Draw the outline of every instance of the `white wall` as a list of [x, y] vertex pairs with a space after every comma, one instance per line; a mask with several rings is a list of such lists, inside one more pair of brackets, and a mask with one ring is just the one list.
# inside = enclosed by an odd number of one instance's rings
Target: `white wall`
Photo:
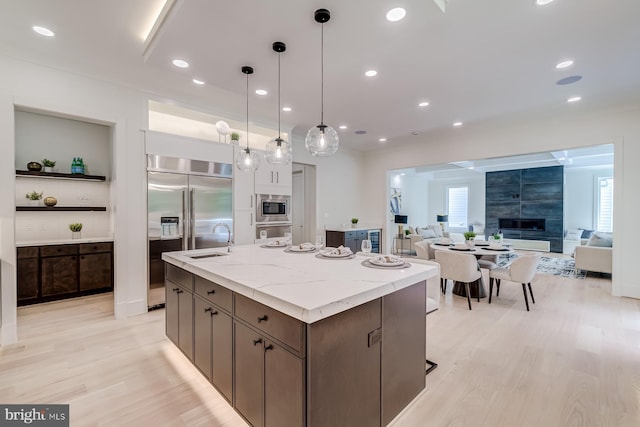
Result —
[[[436, 217], [438, 214], [447, 213], [447, 206], [446, 202], [447, 196], [447, 188], [453, 186], [468, 186], [468, 216], [467, 220], [469, 225], [475, 224], [484, 225], [485, 221], [485, 173], [471, 173], [466, 176], [446, 179], [438, 179], [429, 182], [428, 192], [429, 196], [429, 210], [428, 214], [429, 224], [437, 224]], [[468, 230], [460, 229], [448, 228], [452, 231], [463, 232]]]
[[564, 205], [565, 231], [569, 229], [579, 229], [594, 230], [596, 227], [595, 218], [597, 207], [596, 185], [598, 177], [606, 177], [613, 176], [613, 168], [609, 167], [593, 168], [565, 168]]
[[[640, 169], [636, 166], [640, 158], [640, 106], [634, 105], [607, 111], [551, 117], [544, 120], [533, 120], [521, 117], [497, 120], [480, 124], [467, 124], [464, 128], [446, 129], [403, 147], [399, 146], [365, 154], [364, 178], [370, 190], [365, 201], [367, 210], [376, 216], [381, 223], [386, 216], [387, 194], [386, 188], [387, 170], [438, 164], [464, 160], [481, 159], [610, 143], [614, 143], [614, 176], [615, 184], [614, 203], [613, 294], [640, 298], [640, 280], [637, 275], [634, 266], [640, 256], [640, 250], [631, 237], [627, 238], [623, 230], [634, 230], [637, 226], [637, 214], [640, 210], [640, 200], [637, 196], [637, 185], [640, 181]], [[560, 114], [557, 108], [553, 113]]]
[[82, 76], [0, 56], [0, 68], [3, 72], [0, 84], [0, 198], [5, 201], [0, 207], [2, 274], [0, 298], [2, 324], [0, 332], [0, 343], [6, 344], [16, 341], [16, 306], [15, 235], [14, 230], [15, 208], [15, 108], [51, 114], [109, 126], [113, 131], [112, 162], [113, 166], [111, 179], [114, 213], [115, 263], [115, 314], [118, 319], [146, 312], [146, 237], [144, 200], [146, 195], [144, 147], [141, 129], [146, 128], [147, 98], [144, 94]]

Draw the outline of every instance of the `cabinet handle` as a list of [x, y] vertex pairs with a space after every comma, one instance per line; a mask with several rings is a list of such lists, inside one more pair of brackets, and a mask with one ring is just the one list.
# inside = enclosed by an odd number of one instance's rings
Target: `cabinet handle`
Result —
[[184, 292], [185, 291], [179, 290], [177, 290], [177, 293], [180, 294]]
[[271, 173], [271, 183], [274, 183], [274, 174], [272, 170]]
[[215, 294], [215, 290], [209, 290], [211, 291], [207, 291], [207, 295], [210, 295]]
[[264, 315], [257, 318], [258, 323], [261, 323], [262, 321], [266, 321], [268, 320], [268, 316], [266, 315]]
[[279, 183], [279, 172], [276, 172], [276, 183]]
[[253, 342], [254, 346], [255, 346], [262, 343], [262, 339], [260, 338], [256, 339], [254, 339]]
[[81, 256], [80, 259], [85, 259], [85, 257], [83, 256]]
[[253, 205], [253, 195], [249, 195], [250, 199], [250, 208], [251, 208], [255, 207]]
[[209, 307], [205, 309], [204, 310], [205, 313], [208, 312], [212, 311], [212, 309], [213, 308]]
[[172, 291], [174, 292], [176, 292], [180, 289], [178, 288], [173, 288]]
[[273, 349], [273, 345], [270, 344], [266, 346], [264, 351], [266, 352]]
[[213, 317], [213, 316], [218, 314], [218, 311], [211, 311], [210, 316]]

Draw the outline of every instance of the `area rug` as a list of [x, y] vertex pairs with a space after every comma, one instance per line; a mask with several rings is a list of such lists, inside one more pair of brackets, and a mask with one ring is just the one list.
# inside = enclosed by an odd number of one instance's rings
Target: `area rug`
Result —
[[[541, 256], [536, 272], [540, 273], [563, 277], [571, 278], [584, 279], [586, 276], [586, 271], [582, 270], [576, 270], [575, 266], [575, 262], [573, 258], [567, 259]], [[519, 255], [515, 254], [509, 254], [507, 255], [502, 255], [498, 263], [499, 267], [506, 267]]]

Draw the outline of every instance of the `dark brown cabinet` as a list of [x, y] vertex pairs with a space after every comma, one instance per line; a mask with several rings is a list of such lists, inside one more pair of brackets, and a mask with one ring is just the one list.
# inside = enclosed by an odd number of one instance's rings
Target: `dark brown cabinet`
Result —
[[40, 270], [39, 267], [39, 247], [19, 247], [17, 250], [17, 280], [19, 284], [17, 288], [18, 293], [17, 298], [19, 302], [24, 302], [37, 299], [38, 295]]
[[232, 402], [233, 362], [233, 349], [232, 345], [233, 335], [233, 329], [232, 318], [219, 307], [202, 298], [194, 296], [194, 363], [210, 381], [223, 395], [228, 401]]
[[361, 251], [361, 241], [369, 238], [369, 231], [376, 231], [375, 238], [371, 236], [372, 244], [372, 252], [379, 253], [379, 230], [363, 230], [341, 231], [326, 230], [326, 247], [338, 247], [341, 245], [350, 248], [354, 253], [360, 251]]
[[24, 305], [86, 295], [99, 292], [107, 292], [113, 290], [113, 251], [111, 242], [100, 243], [56, 245], [51, 245], [36, 247], [17, 247], [17, 254], [18, 262], [17, 275], [18, 305]]
[[167, 281], [165, 285], [166, 329], [166, 334], [180, 349], [190, 360], [193, 360], [193, 323], [194, 319], [193, 314], [193, 279], [190, 273], [167, 264], [166, 267], [166, 273]]

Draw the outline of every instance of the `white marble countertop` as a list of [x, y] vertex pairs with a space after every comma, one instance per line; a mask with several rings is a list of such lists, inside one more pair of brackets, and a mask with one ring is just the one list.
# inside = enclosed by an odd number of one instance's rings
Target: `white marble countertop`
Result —
[[57, 239], [41, 240], [19, 241], [16, 242], [16, 247], [39, 246], [69, 244], [92, 243], [107, 242], [111, 242], [114, 240], [113, 237], [89, 237], [91, 238], [69, 239]]
[[414, 263], [406, 269], [375, 269], [360, 265], [366, 257], [358, 255], [352, 259], [321, 259], [316, 257], [316, 253], [287, 253], [281, 248], [263, 248], [258, 245], [233, 246], [232, 252], [226, 256], [194, 259], [187, 255], [201, 255], [215, 252], [226, 253], [224, 248], [162, 253], [163, 260], [223, 286], [231, 290], [268, 306], [306, 323], [312, 323], [409, 286], [437, 275], [437, 266]]
[[357, 231], [361, 231], [366, 230], [364, 231], [373, 230], [380, 230], [383, 228], [380, 226], [365, 226], [365, 225], [353, 227], [350, 225], [342, 225], [338, 226], [327, 226], [324, 231], [336, 231], [340, 232]]

